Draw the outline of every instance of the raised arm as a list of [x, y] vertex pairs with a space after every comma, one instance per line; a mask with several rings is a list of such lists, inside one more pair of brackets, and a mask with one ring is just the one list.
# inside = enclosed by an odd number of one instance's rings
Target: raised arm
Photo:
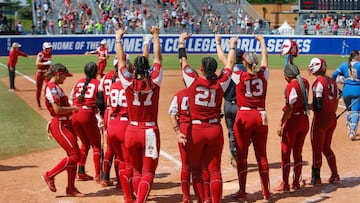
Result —
[[157, 63], [161, 65], [162, 65], [162, 56], [161, 51], [160, 40], [159, 35], [160, 31], [159, 27], [155, 26], [152, 26], [150, 31], [153, 36], [153, 41], [154, 55], [154, 59], [153, 63]]
[[261, 46], [261, 51], [262, 57], [261, 62], [261, 66], [266, 66], [267, 68], [268, 64], [268, 57], [267, 48], [266, 46], [264, 37], [261, 35], [255, 35], [256, 40], [260, 42]]
[[218, 35], [215, 35], [216, 46], [217, 54], [218, 57], [221, 62], [224, 66], [227, 64], [227, 59], [225, 54], [221, 46], [221, 36], [217, 34]]
[[184, 32], [180, 34], [179, 39], [179, 46], [178, 44], [179, 52], [179, 59], [181, 66], [182, 69], [188, 65], [188, 60], [187, 60], [185, 44], [186, 39], [187, 39], [192, 35], [185, 32]]
[[238, 38], [239, 37], [232, 37], [229, 41], [230, 49], [228, 55], [226, 66], [227, 67], [231, 69], [232, 70], [235, 63], [236, 53], [236, 46]]
[[152, 40], [153, 36], [150, 34], [146, 34], [145, 36], [144, 34], [143, 41], [143, 51], [142, 55], [146, 57], [147, 58], [149, 58], [149, 54], [150, 44]]
[[120, 29], [116, 31], [116, 47], [115, 45], [116, 52], [116, 56], [118, 60], [118, 67], [122, 67], [126, 65], [126, 59], [124, 59], [123, 55], [124, 53], [123, 48], [122, 41], [121, 41], [123, 36], [126, 32], [126, 30], [120, 30]]

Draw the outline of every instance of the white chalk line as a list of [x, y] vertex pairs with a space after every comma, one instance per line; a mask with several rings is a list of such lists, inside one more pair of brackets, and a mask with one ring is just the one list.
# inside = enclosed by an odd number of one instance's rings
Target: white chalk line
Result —
[[[166, 158], [176, 164], [177, 168], [181, 168], [181, 161], [177, 160], [176, 158], [172, 156], [168, 153], [166, 151], [160, 150], [160, 155], [164, 156]], [[34, 84], [36, 84], [36, 81], [30, 77], [16, 70], [15, 72], [26, 79]], [[7, 70], [8, 66], [2, 63], [0, 63], [0, 66]]]

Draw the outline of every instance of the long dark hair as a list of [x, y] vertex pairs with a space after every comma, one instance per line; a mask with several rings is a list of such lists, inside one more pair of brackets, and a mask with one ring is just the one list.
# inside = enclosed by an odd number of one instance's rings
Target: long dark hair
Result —
[[357, 50], [352, 50], [348, 58], [348, 68], [349, 76], [352, 76], [352, 63], [351, 63], [355, 56], [359, 54], [359, 51]]
[[91, 79], [96, 78], [98, 70], [98, 68], [97, 64], [93, 62], [90, 62], [85, 65], [84, 70], [86, 76], [86, 80], [85, 83], [80, 92], [80, 95], [77, 97], [78, 101], [83, 102], [84, 100], [84, 96], [87, 89], [87, 87]]
[[135, 79], [139, 79], [146, 78], [147, 80], [147, 82], [151, 89], [153, 89], [153, 86], [151, 82], [150, 75], [150, 66], [148, 58], [144, 56], [137, 56], [134, 61], [134, 66], [135, 70], [134, 75]]
[[205, 73], [205, 75], [206, 79], [211, 80], [213, 80], [217, 78], [217, 75], [215, 73], [218, 65], [216, 60], [212, 57], [206, 57], [201, 60], [201, 64]]

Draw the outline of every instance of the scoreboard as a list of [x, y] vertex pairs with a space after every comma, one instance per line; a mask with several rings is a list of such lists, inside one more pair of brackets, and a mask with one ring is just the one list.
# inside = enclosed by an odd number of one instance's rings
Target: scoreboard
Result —
[[360, 0], [299, 0], [299, 4], [300, 11], [359, 11], [360, 9]]

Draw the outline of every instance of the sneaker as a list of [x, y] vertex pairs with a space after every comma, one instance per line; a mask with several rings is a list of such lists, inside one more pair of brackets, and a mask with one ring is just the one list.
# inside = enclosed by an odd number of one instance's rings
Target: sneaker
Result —
[[114, 186], [114, 183], [112, 181], [108, 180], [101, 180], [100, 183], [102, 186], [103, 187], [105, 187]]
[[280, 192], [289, 192], [290, 190], [290, 188], [289, 184], [285, 184], [284, 182], [281, 182], [279, 186], [275, 188], [275, 191]]
[[231, 199], [237, 200], [241, 200], [246, 201], [247, 199], [247, 193], [242, 193], [239, 191], [231, 195]]
[[181, 202], [186, 203], [191, 203], [191, 198], [189, 197], [183, 197], [183, 201]]
[[298, 183], [293, 183], [290, 187], [290, 189], [296, 191], [300, 189], [300, 184]]
[[271, 198], [271, 194], [270, 193], [268, 194], [263, 195], [263, 199], [267, 201], [269, 201]]
[[82, 174], [78, 173], [76, 178], [77, 178], [78, 181], [85, 181], [94, 180], [94, 178], [93, 177], [88, 175], [89, 174], [84, 173], [86, 174]]
[[100, 179], [101, 181], [100, 176], [95, 176], [95, 181], [96, 183], [100, 183]]
[[311, 185], [320, 185], [322, 183], [320, 178], [315, 178], [311, 180]]
[[16, 89], [10, 89], [7, 91], [12, 92], [16, 92]]
[[354, 141], [356, 136], [356, 134], [352, 133], [349, 134], [349, 139], [352, 141]]
[[47, 185], [50, 191], [55, 192], [57, 191], [54, 183], [54, 178], [51, 178], [47, 176], [47, 173], [44, 173], [41, 177], [42, 179]]
[[150, 44], [151, 40], [152, 42], [153, 36], [151, 34], [147, 34], [143, 36], [143, 43], [144, 45], [149, 44]]
[[334, 175], [332, 175], [329, 179], [329, 183], [335, 183], [340, 181], [340, 178], [338, 174]]
[[75, 188], [68, 188], [67, 186], [66, 190], [66, 194], [70, 196], [77, 197], [84, 197], [85, 195], [83, 193], [79, 192], [77, 188], [73, 187]]

